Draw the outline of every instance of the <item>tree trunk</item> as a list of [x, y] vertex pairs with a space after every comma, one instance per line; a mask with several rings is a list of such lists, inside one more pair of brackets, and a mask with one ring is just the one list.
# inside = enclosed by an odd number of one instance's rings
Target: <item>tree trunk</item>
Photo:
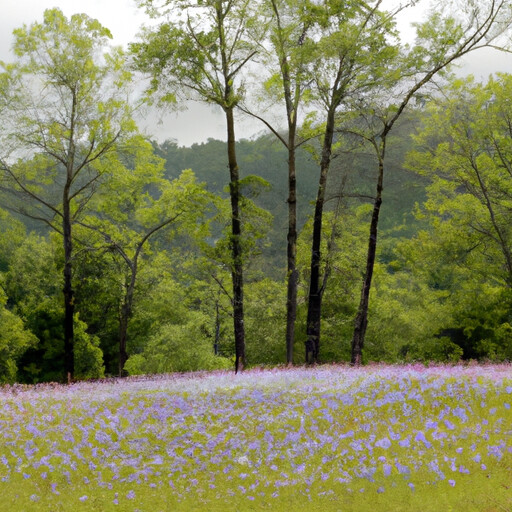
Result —
[[218, 356], [219, 355], [220, 333], [220, 320], [219, 303], [218, 298], [215, 304], [216, 311], [215, 324], [215, 330], [214, 351], [214, 355]]
[[130, 281], [126, 290], [120, 312], [119, 321], [119, 377], [124, 377], [126, 374], [124, 367], [128, 357], [126, 345], [127, 343], [127, 333], [129, 321], [132, 315], [133, 307], [133, 301], [137, 270], [137, 255], [136, 255], [130, 267], [131, 272]]
[[120, 314], [119, 323], [119, 374], [118, 372], [119, 377], [124, 377], [126, 374], [124, 368], [126, 362], [128, 358], [126, 347], [127, 334], [128, 322], [128, 313], [125, 302], [123, 303]]
[[382, 143], [382, 151], [379, 158], [379, 171], [377, 183], [377, 189], [371, 221], [366, 267], [362, 286], [360, 302], [355, 321], [355, 325], [351, 347], [351, 364], [357, 366], [361, 365], [362, 361], [362, 353], [364, 344], [368, 318], [369, 297], [371, 286], [377, 247], [378, 223], [382, 198], [384, 166], [385, 137]]
[[242, 371], [245, 366], [245, 342], [243, 288], [243, 262], [241, 242], [240, 196], [239, 185], [239, 169], [237, 164], [236, 155], [233, 107], [225, 107], [227, 126], [227, 138], [228, 160], [230, 175], [230, 183], [229, 187], [230, 193], [232, 220], [231, 247], [232, 257], [233, 310], [235, 345], [235, 372]]
[[288, 224], [287, 247], [287, 276], [288, 280], [287, 287], [287, 313], [286, 336], [286, 355], [288, 364], [293, 364], [293, 353], [295, 337], [295, 328], [297, 305], [298, 272], [296, 268], [297, 238], [297, 214], [296, 179], [295, 156], [295, 132], [290, 129], [288, 147], [288, 184], [289, 188], [288, 203]]
[[318, 361], [319, 354], [320, 340], [321, 313], [323, 289], [320, 283], [321, 248], [322, 230], [323, 208], [325, 200], [325, 192], [330, 164], [334, 134], [335, 114], [335, 108], [331, 107], [328, 112], [322, 149], [322, 154], [320, 166], [320, 173], [313, 225], [313, 236], [312, 241], [310, 283], [308, 301], [307, 328], [306, 353], [306, 363], [314, 363]]
[[74, 377], [74, 293], [72, 285], [72, 241], [70, 205], [67, 199], [67, 192], [65, 192], [63, 203], [63, 232], [64, 254], [64, 268], [63, 272], [64, 282], [63, 292], [64, 298], [64, 363], [65, 379], [69, 384]]

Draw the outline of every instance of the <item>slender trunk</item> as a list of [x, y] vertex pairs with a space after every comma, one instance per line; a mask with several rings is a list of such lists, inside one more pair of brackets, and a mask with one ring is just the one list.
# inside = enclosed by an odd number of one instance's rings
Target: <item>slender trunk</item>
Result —
[[64, 271], [63, 269], [64, 283], [63, 291], [64, 299], [64, 362], [65, 378], [69, 384], [74, 378], [74, 312], [75, 308], [74, 299], [74, 293], [72, 283], [72, 256], [73, 252], [72, 233], [72, 219], [70, 199], [70, 192], [74, 174], [75, 144], [74, 139], [76, 110], [77, 104], [76, 92], [73, 88], [72, 95], [71, 116], [70, 127], [69, 144], [67, 153], [66, 172], [66, 179], [63, 191], [62, 202], [63, 214], [62, 218], [63, 228], [64, 260]]
[[134, 261], [131, 266], [131, 271], [130, 282], [126, 290], [120, 312], [119, 321], [119, 377], [122, 377], [126, 375], [124, 367], [128, 357], [126, 345], [127, 343], [127, 334], [129, 321], [132, 315], [133, 307], [133, 300], [137, 269], [137, 261]]
[[379, 168], [376, 193], [370, 227], [370, 231], [366, 267], [362, 286], [360, 302], [355, 321], [355, 326], [352, 340], [351, 355], [351, 364], [357, 366], [362, 364], [362, 355], [364, 344], [368, 318], [369, 297], [376, 256], [379, 214], [382, 202], [384, 167], [385, 139], [384, 137], [379, 158]]
[[65, 377], [68, 383], [74, 378], [74, 293], [72, 285], [72, 244], [71, 221], [70, 206], [69, 201], [65, 198], [63, 202], [63, 226], [64, 260], [64, 268], [63, 272], [64, 280], [64, 285], [63, 289], [65, 314], [64, 319], [64, 363]]
[[334, 134], [335, 116], [335, 108], [331, 107], [328, 112], [322, 149], [322, 155], [320, 165], [320, 173], [313, 225], [313, 232], [311, 258], [310, 286], [309, 289], [307, 323], [306, 358], [306, 363], [313, 363], [318, 361], [320, 342], [321, 313], [323, 289], [320, 282], [321, 247], [322, 229], [323, 210], [325, 199], [325, 193], [328, 173], [330, 165]]
[[216, 308], [215, 329], [214, 354], [214, 355], [218, 356], [219, 354], [220, 332], [220, 320], [219, 303], [217, 299], [215, 306]]
[[293, 364], [293, 352], [295, 337], [295, 327], [297, 304], [298, 272], [296, 266], [297, 240], [297, 214], [296, 179], [295, 156], [295, 134], [294, 125], [289, 132], [288, 153], [288, 184], [289, 188], [288, 203], [288, 224], [287, 247], [287, 276], [288, 280], [287, 287], [287, 313], [286, 336], [286, 355], [288, 364]]
[[241, 233], [239, 177], [239, 169], [237, 164], [236, 155], [233, 107], [225, 107], [227, 126], [227, 140], [228, 160], [230, 175], [230, 183], [229, 187], [231, 203], [232, 223], [231, 243], [232, 263], [233, 305], [234, 332], [235, 340], [235, 372], [242, 371], [245, 366], [245, 340], [244, 317], [243, 286], [243, 263], [241, 241]]

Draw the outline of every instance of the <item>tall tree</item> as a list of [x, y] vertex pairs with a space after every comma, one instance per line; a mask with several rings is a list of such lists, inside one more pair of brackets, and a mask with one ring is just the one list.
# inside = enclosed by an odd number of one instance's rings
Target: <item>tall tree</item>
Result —
[[319, 35], [316, 58], [313, 65], [314, 87], [314, 95], [324, 118], [321, 128], [319, 165], [320, 169], [316, 202], [314, 211], [307, 321], [306, 362], [317, 362], [319, 354], [322, 299], [327, 280], [321, 278], [321, 248], [323, 213], [326, 196], [327, 180], [332, 157], [338, 111], [350, 97], [362, 97], [380, 85], [384, 78], [386, 68], [396, 55], [397, 50], [394, 44], [396, 35], [392, 15], [379, 11], [382, 1], [377, 1], [373, 7], [358, 0], [346, 4], [340, 0], [327, 0], [317, 15], [317, 28]]
[[374, 148], [377, 159], [377, 183], [370, 226], [366, 266], [364, 273], [359, 306], [355, 321], [352, 343], [351, 363], [355, 365], [361, 364], [364, 342], [368, 319], [369, 298], [377, 249], [378, 227], [382, 198], [387, 140], [390, 133], [412, 99], [437, 76], [443, 73], [449, 65], [474, 50], [485, 47], [493, 47], [499, 43], [501, 37], [509, 28], [512, 22], [512, 13], [509, 2], [492, 0], [488, 2], [460, 2], [456, 0], [445, 4], [446, 14], [439, 12], [432, 13], [426, 22], [417, 24], [417, 38], [415, 46], [406, 53], [394, 68], [389, 87], [379, 100], [369, 97], [366, 106], [366, 116], [367, 126], [375, 126], [374, 120], [379, 118], [380, 128], [376, 131], [371, 129], [363, 135]]
[[130, 76], [123, 68], [124, 58], [120, 49], [106, 50], [106, 43], [112, 34], [98, 22], [83, 14], [75, 14], [68, 20], [59, 9], [45, 10], [43, 21], [14, 30], [14, 51], [18, 61], [3, 68], [10, 85], [9, 101], [1, 113], [3, 122], [2, 147], [0, 159], [2, 199], [6, 207], [45, 223], [62, 236], [64, 251], [63, 277], [65, 350], [64, 372], [67, 379], [74, 378], [74, 357], [73, 350], [75, 305], [73, 283], [73, 225], [83, 212], [101, 181], [103, 165], [99, 163], [106, 158], [125, 134], [135, 129], [127, 104], [123, 101]]
[[208, 197], [204, 192], [203, 187], [197, 183], [191, 171], [184, 171], [180, 178], [170, 181], [163, 178], [163, 161], [154, 155], [150, 143], [137, 136], [122, 150], [125, 157], [130, 154], [127, 165], [120, 161], [101, 191], [95, 198], [94, 214], [80, 222], [80, 225], [89, 229], [100, 235], [93, 248], [107, 247], [112, 254], [119, 258], [126, 271], [121, 273], [123, 291], [118, 311], [119, 331], [119, 376], [125, 376], [124, 366], [128, 358], [127, 343], [129, 323], [133, 313], [136, 285], [140, 267], [145, 251], [150, 252], [149, 242], [158, 235], [166, 234], [167, 241], [171, 238], [170, 227], [175, 234], [179, 228], [184, 229], [191, 233], [197, 231], [198, 219], [203, 216], [207, 208]]
[[[243, 111], [260, 120], [286, 148], [288, 169], [288, 199], [287, 265], [286, 334], [286, 362], [292, 365], [295, 337], [295, 326], [297, 310], [297, 289], [298, 285], [297, 254], [297, 195], [296, 154], [298, 147], [305, 142], [298, 132], [300, 125], [300, 113], [310, 85], [307, 62], [313, 56], [311, 39], [307, 37], [313, 25], [313, 18], [308, 1], [282, 0], [266, 0], [261, 3], [261, 10], [256, 14], [269, 28], [268, 39], [261, 42], [260, 53], [264, 68], [270, 71], [270, 75], [264, 82], [265, 96], [264, 101], [271, 101], [272, 107], [270, 116], [243, 106]], [[272, 119], [276, 117], [275, 106], [276, 102], [281, 102], [284, 106], [287, 132], [283, 134], [279, 126]]]
[[160, 93], [163, 100], [172, 101], [182, 94], [207, 103], [221, 107], [225, 115], [227, 131], [227, 156], [229, 171], [229, 189], [231, 205], [231, 239], [234, 337], [235, 341], [235, 371], [241, 371], [245, 365], [245, 345], [242, 240], [240, 209], [240, 177], [236, 151], [235, 124], [234, 112], [243, 95], [244, 85], [241, 79], [241, 73], [257, 53], [250, 41], [248, 32], [257, 28], [251, 21], [250, 10], [253, 3], [249, 0], [138, 0], [139, 5], [155, 16], [170, 15], [176, 22], [164, 22], [154, 29], [145, 29], [141, 35], [141, 41], [131, 45], [135, 67], [151, 75], [151, 91]]
[[445, 88], [443, 98], [435, 99], [428, 104], [424, 126], [415, 139], [418, 149], [408, 155], [408, 166], [431, 179], [434, 183], [430, 188], [430, 200], [426, 208], [433, 213], [437, 211], [453, 221], [461, 232], [467, 233], [475, 250], [482, 250], [490, 264], [497, 263], [501, 271], [493, 270], [495, 278], [508, 288], [512, 288], [512, 232], [510, 228], [510, 214], [512, 210], [512, 112], [510, 101], [512, 90], [512, 76], [501, 75], [484, 85], [477, 83], [471, 78], [464, 80], [456, 79]]

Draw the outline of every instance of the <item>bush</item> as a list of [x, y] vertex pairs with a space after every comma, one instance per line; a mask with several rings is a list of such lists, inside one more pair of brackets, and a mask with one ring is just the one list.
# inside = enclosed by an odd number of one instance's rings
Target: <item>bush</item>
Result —
[[89, 335], [86, 331], [86, 324], [80, 320], [76, 314], [74, 326], [74, 348], [75, 370], [75, 379], [82, 380], [100, 378], [104, 377], [105, 368], [103, 362], [103, 353], [99, 346], [100, 342], [98, 337]]
[[206, 336], [203, 326], [207, 319], [201, 312], [191, 312], [187, 323], [178, 325], [174, 324], [168, 324], [161, 327], [156, 334], [151, 337], [142, 353], [131, 356], [126, 363], [125, 368], [129, 375], [194, 371], [203, 370], [230, 369], [233, 365], [232, 360], [213, 354], [212, 340]]

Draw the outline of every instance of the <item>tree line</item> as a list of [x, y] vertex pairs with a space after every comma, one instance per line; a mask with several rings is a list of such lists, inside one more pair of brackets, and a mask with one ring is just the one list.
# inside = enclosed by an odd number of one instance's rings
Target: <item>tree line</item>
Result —
[[[451, 76], [450, 64], [481, 47], [505, 46], [512, 15], [506, 2], [450, 2], [416, 25], [416, 43], [403, 44], [396, 27], [396, 16], [409, 5], [385, 11], [381, 2], [203, 0], [195, 2], [139, 0], [138, 4], [161, 23], [143, 30], [127, 52], [109, 46], [110, 31], [82, 13], [67, 19], [59, 9], [46, 10], [43, 21], [14, 30], [14, 63], [4, 64], [0, 77], [1, 155], [0, 201], [2, 206], [0, 372], [4, 381], [60, 380], [141, 373], [234, 366], [240, 372], [246, 365], [349, 360], [357, 366], [366, 358], [376, 360], [456, 360], [462, 357], [508, 359], [510, 350], [509, 298], [511, 263], [508, 221], [510, 190], [508, 75], [499, 76], [484, 85]], [[189, 98], [215, 105], [224, 112], [227, 138], [209, 165], [213, 176], [220, 167], [229, 171], [214, 184], [207, 171], [201, 183], [190, 169], [170, 177], [168, 169], [179, 148], [152, 143], [140, 134], [133, 117], [142, 104], [177, 105]], [[240, 113], [258, 119], [282, 149], [274, 151], [287, 166], [274, 165], [285, 176], [286, 208], [264, 203], [271, 180], [243, 172], [235, 129]], [[393, 150], [405, 158], [405, 167], [418, 175], [412, 182], [428, 184], [415, 211], [417, 229], [408, 236], [393, 236], [378, 245], [385, 179], [392, 168]], [[283, 259], [267, 250], [275, 222], [269, 210], [286, 220], [286, 265], [281, 274], [268, 266]], [[313, 170], [313, 212], [301, 194], [301, 165]], [[142, 74], [149, 85], [143, 97], [133, 99], [133, 82]], [[305, 358], [296, 349], [305, 346]]]

